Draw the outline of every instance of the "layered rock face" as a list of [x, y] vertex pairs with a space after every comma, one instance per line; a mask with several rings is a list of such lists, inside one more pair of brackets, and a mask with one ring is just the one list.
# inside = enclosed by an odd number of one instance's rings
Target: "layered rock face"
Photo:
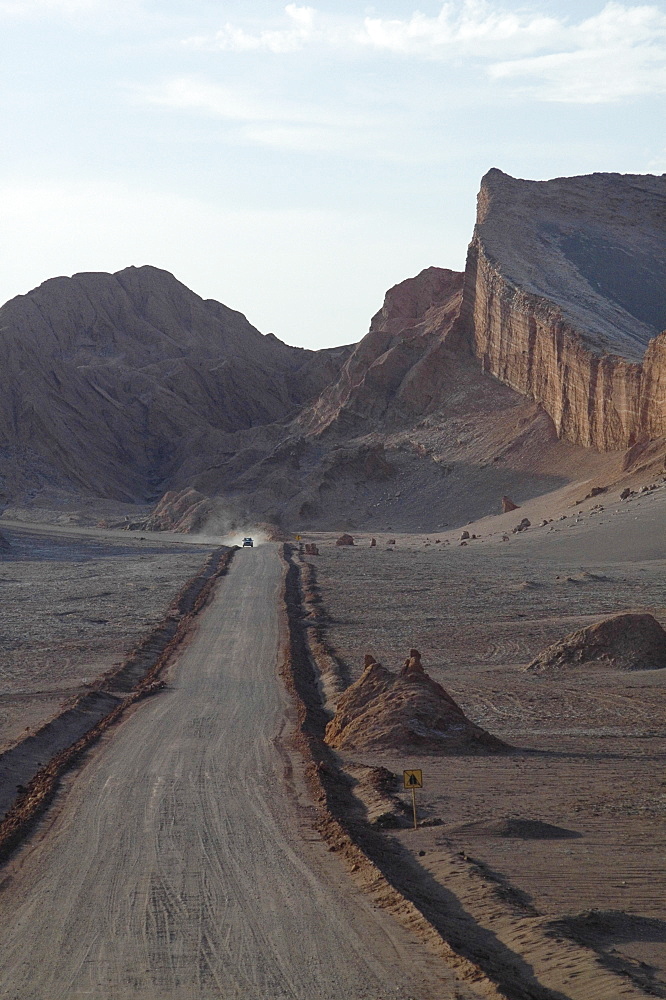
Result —
[[143, 500], [155, 494], [163, 484], [177, 482], [182, 464], [201, 472], [209, 466], [208, 438], [239, 433], [291, 417], [335, 376], [349, 352], [346, 348], [315, 352], [287, 346], [272, 335], [263, 336], [240, 314], [215, 301], [202, 299], [166, 272], [153, 267], [128, 268], [115, 274], [89, 273], [49, 280], [29, 294], [15, 298], [0, 309], [0, 437], [7, 461], [3, 470], [8, 477], [25, 467], [28, 486], [63, 485], [118, 499]]
[[666, 176], [599, 174], [540, 182], [517, 180], [493, 169], [483, 179], [478, 200], [477, 222], [467, 261], [462, 317], [475, 354], [482, 360], [484, 370], [543, 405], [553, 419], [559, 435], [577, 444], [602, 450], [623, 449], [642, 439], [666, 435], [666, 274]]

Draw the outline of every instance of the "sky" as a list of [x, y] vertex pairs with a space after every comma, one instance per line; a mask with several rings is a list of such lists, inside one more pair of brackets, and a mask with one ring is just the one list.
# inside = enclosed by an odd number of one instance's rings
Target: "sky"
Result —
[[316, 5], [244, 0], [0, 0], [0, 303], [26, 292], [52, 276], [151, 264], [166, 269], [200, 295], [239, 310], [263, 333], [273, 332], [285, 342], [314, 349], [355, 342], [364, 335], [388, 288], [432, 265], [462, 270], [473, 229], [480, 178], [493, 166], [520, 178], [539, 179], [598, 172], [666, 173], [666, 2], [462, 0], [394, 0], [373, 4], [321, 0]]

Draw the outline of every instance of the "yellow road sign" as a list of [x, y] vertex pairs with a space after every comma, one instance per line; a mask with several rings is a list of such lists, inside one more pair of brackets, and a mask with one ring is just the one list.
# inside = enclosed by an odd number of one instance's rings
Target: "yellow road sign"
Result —
[[302, 535], [298, 534], [295, 536], [295, 540], [299, 541], [301, 540], [301, 536]]
[[404, 770], [403, 774], [404, 788], [423, 788], [423, 781], [422, 770], [418, 769], [416, 770]]

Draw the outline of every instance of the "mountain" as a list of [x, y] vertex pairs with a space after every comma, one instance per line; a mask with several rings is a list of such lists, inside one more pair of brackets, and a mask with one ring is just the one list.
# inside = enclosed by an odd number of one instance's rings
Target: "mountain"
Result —
[[477, 218], [464, 273], [431, 266], [389, 290], [365, 337], [351, 347], [307, 352], [260, 333], [238, 312], [194, 294], [167, 272], [152, 267], [53, 279], [0, 309], [0, 476], [7, 501], [46, 507], [55, 494], [145, 503], [167, 492], [195, 491], [238, 519], [270, 521], [292, 527], [432, 530], [469, 521], [500, 509], [502, 495], [518, 503], [582, 479], [610, 482], [641, 462], [662, 467], [666, 425], [666, 176], [599, 174], [540, 182], [519, 180], [493, 169], [482, 179]]
[[[167, 272], [146, 265], [112, 274], [86, 273], [49, 280], [28, 294], [13, 299], [0, 309], [0, 437], [3, 446], [0, 470], [6, 495], [58, 486], [129, 501], [145, 501], [163, 490], [177, 473], [178, 459], [210, 431], [230, 434], [259, 425], [287, 419], [325, 387], [349, 352], [344, 348], [315, 352], [287, 346], [272, 335], [263, 336], [240, 314], [215, 301], [201, 299]], [[206, 455], [198, 456], [204, 468]]]

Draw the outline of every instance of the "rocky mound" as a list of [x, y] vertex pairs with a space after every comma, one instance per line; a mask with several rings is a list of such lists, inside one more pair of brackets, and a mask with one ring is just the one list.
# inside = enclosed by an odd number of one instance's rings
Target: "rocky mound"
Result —
[[537, 820], [505, 817], [499, 819], [468, 822], [447, 828], [446, 833], [464, 837], [490, 837], [524, 839], [569, 839], [581, 837], [580, 833]]
[[463, 325], [485, 370], [542, 404], [554, 421], [559, 434], [574, 442], [604, 450], [623, 449], [642, 439], [666, 435], [665, 379], [666, 375], [666, 267], [666, 176], [598, 174], [536, 182], [517, 180], [494, 168], [483, 178], [478, 199], [477, 222], [467, 261], [462, 311]]
[[666, 668], [666, 632], [652, 615], [627, 613], [612, 616], [594, 624], [576, 631], [548, 647], [528, 665], [527, 670], [534, 673], [541, 673], [562, 668], [569, 668], [587, 665], [630, 671], [635, 670]]
[[459, 706], [441, 686], [426, 674], [421, 665], [418, 652], [413, 649], [400, 674], [392, 673], [368, 655], [363, 675], [344, 692], [338, 703], [336, 714], [327, 727], [325, 740], [330, 746], [344, 750], [418, 750], [422, 752], [457, 754], [499, 752], [508, 746], [468, 720]]

